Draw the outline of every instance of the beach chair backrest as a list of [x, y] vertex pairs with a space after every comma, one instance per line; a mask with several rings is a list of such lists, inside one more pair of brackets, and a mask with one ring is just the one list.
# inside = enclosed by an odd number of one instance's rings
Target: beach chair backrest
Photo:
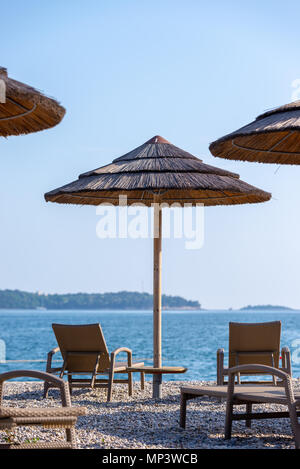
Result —
[[[67, 365], [66, 370], [70, 372], [93, 372], [95, 368], [96, 358], [96, 354], [92, 354], [87, 352], [97, 352], [101, 353], [97, 370], [98, 372], [108, 368], [110, 364], [110, 360], [108, 351], [103, 333], [100, 324], [73, 325], [55, 324], [51, 324], [59, 347], [64, 360], [67, 356]], [[71, 352], [75, 352], [75, 354], [69, 353]]]
[[257, 323], [241, 323], [229, 322], [229, 367], [246, 364], [258, 364], [279, 367], [280, 349], [281, 321], [271, 321], [273, 322]]

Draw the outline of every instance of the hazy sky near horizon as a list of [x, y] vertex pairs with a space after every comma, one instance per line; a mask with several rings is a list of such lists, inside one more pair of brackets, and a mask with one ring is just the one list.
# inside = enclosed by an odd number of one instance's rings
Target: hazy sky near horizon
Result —
[[11, 3], [0, 0], [3, 20], [1, 27], [1, 65], [7, 67], [10, 76], [32, 85], [57, 98], [68, 110], [60, 126], [37, 134], [0, 140], [1, 168], [0, 201], [0, 253], [1, 259], [0, 288], [52, 292], [98, 292], [128, 290], [152, 292], [152, 239], [121, 239], [101, 240], [96, 237], [96, 208], [46, 204], [42, 194], [77, 178], [80, 173], [108, 163], [157, 134], [213, 165], [239, 173], [242, 180], [273, 193], [273, 200], [264, 204], [205, 208], [205, 245], [199, 250], [186, 250], [183, 240], [165, 240], [163, 244], [163, 293], [199, 300], [207, 308], [238, 307], [248, 304], [279, 304], [300, 308], [300, 229], [299, 212], [300, 190], [300, 167], [268, 165], [228, 161], [212, 157], [208, 149], [211, 141], [249, 122], [264, 110], [292, 101], [293, 80], [300, 78], [299, 27], [300, 4], [296, 1], [241, 1], [151, 0], [62, 0], [17, 0]]

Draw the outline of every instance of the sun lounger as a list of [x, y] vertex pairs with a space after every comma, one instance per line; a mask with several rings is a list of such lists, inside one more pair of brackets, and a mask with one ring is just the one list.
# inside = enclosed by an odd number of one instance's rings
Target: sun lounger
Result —
[[[275, 368], [263, 365], [250, 364], [248, 365], [242, 365], [228, 369], [228, 375], [229, 381], [228, 386], [217, 386], [181, 387], [181, 394], [180, 421], [180, 427], [185, 428], [186, 422], [186, 406], [188, 400], [202, 396], [207, 396], [226, 399], [225, 439], [230, 439], [232, 431], [232, 422], [236, 420], [245, 420], [248, 427], [251, 425], [251, 420], [258, 419], [267, 419], [290, 418], [290, 420], [296, 448], [300, 449], [300, 425], [298, 422], [298, 416], [300, 416], [300, 390], [294, 392], [292, 384], [292, 380], [289, 374]], [[267, 374], [277, 377], [282, 382], [282, 386], [276, 386], [268, 385], [264, 386], [259, 384], [251, 385], [244, 384], [240, 385], [235, 385], [235, 379], [238, 374], [248, 371]], [[254, 404], [281, 404], [287, 407], [287, 411], [277, 411], [252, 413], [252, 407]], [[246, 413], [234, 413], [234, 406], [239, 406], [246, 405]]]
[[[127, 383], [129, 395], [131, 397], [133, 388], [132, 373], [126, 371], [128, 367], [141, 366], [145, 364], [141, 361], [132, 362], [132, 351], [125, 347], [118, 348], [109, 354], [100, 324], [72, 325], [53, 324], [52, 327], [59, 346], [48, 353], [48, 357], [46, 371], [49, 373], [56, 373], [62, 378], [67, 374], [71, 394], [74, 387], [107, 388], [107, 401], [111, 401], [113, 383]], [[60, 350], [63, 358], [63, 363], [62, 367], [56, 368], [52, 367], [52, 356]], [[127, 361], [116, 361], [116, 356], [123, 351], [127, 354]], [[114, 375], [118, 373], [127, 374], [128, 379], [114, 379]], [[48, 389], [53, 386], [45, 381], [44, 393], [44, 397], [47, 397]], [[91, 375], [91, 379], [81, 378], [76, 378], [80, 375]], [[108, 378], [97, 378], [98, 375], [108, 375]], [[143, 376], [141, 376], [141, 381], [143, 385]]]
[[[71, 405], [68, 383], [57, 377], [43, 372], [28, 370], [17, 370], [0, 374], [0, 430], [8, 431], [12, 431], [19, 426], [39, 426], [51, 428], [65, 429], [66, 433], [66, 441], [34, 442], [35, 441], [22, 443], [10, 442], [0, 444], [0, 449], [75, 449], [76, 445], [75, 425], [77, 420], [77, 417], [86, 413], [85, 408], [73, 407]], [[36, 407], [32, 408], [14, 407], [6, 407], [3, 403], [3, 385], [5, 381], [21, 377], [28, 377], [43, 380], [51, 383], [60, 389], [62, 403], [62, 407]]]
[[[281, 324], [280, 320], [271, 322], [259, 323], [241, 323], [229, 322], [229, 349], [228, 364], [229, 368], [236, 366], [254, 363], [274, 367], [279, 369], [280, 355], [280, 346]], [[228, 368], [224, 368], [224, 349], [217, 350], [217, 385], [227, 384], [224, 379], [228, 374]], [[281, 369], [291, 375], [291, 365], [290, 352], [287, 346], [281, 349], [282, 366]], [[242, 384], [240, 378], [242, 374], [237, 374], [237, 383]], [[258, 374], [256, 373], [251, 373], [247, 369], [243, 375]], [[276, 377], [273, 375], [273, 384], [276, 384]], [[266, 384], [265, 380], [260, 383]]]

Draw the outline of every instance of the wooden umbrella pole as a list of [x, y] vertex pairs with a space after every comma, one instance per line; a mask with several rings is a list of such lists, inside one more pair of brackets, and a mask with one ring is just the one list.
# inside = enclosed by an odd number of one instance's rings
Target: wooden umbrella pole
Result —
[[[153, 274], [154, 272], [153, 281], [153, 340], [154, 362], [154, 367], [159, 369], [162, 365], [161, 346], [161, 286], [162, 264], [162, 210], [159, 203], [155, 197], [154, 202], [154, 266]], [[153, 398], [162, 398], [162, 374], [153, 374]]]

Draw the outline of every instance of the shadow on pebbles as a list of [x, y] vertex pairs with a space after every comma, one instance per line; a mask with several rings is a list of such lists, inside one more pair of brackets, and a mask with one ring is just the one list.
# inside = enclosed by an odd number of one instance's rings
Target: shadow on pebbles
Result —
[[[289, 419], [252, 421], [252, 428], [246, 428], [244, 422], [233, 422], [232, 440], [225, 441], [223, 437], [225, 412], [225, 404], [206, 397], [192, 400], [188, 402], [186, 430], [179, 428], [180, 386], [212, 384], [205, 382], [173, 382], [163, 383], [163, 399], [158, 401], [151, 399], [152, 387], [150, 382], [146, 382], [145, 391], [140, 391], [139, 383], [134, 382], [134, 396], [128, 397], [126, 386], [118, 384], [114, 386], [113, 401], [107, 404], [105, 390], [73, 390], [72, 405], [86, 407], [87, 415], [78, 419], [76, 430], [79, 448], [119, 449], [123, 448], [156, 449], [170, 448], [185, 449], [223, 449], [227, 448], [252, 449], [294, 448]], [[4, 400], [3, 404], [9, 406], [33, 407], [42, 406], [56, 406], [60, 404], [58, 390], [50, 390], [48, 399], [42, 399], [42, 384], [38, 382], [8, 382], [5, 386]], [[33, 427], [29, 428], [21, 427], [15, 431], [14, 437], [17, 441], [32, 440], [37, 437], [41, 441], [62, 438], [63, 434], [61, 430]], [[258, 411], [266, 410], [270, 411], [283, 410], [282, 406], [274, 405], [256, 405], [253, 410]], [[0, 430], [0, 441], [4, 441], [6, 433]], [[299, 382], [295, 379], [295, 384], [299, 387]], [[243, 405], [239, 410], [244, 411]]]

